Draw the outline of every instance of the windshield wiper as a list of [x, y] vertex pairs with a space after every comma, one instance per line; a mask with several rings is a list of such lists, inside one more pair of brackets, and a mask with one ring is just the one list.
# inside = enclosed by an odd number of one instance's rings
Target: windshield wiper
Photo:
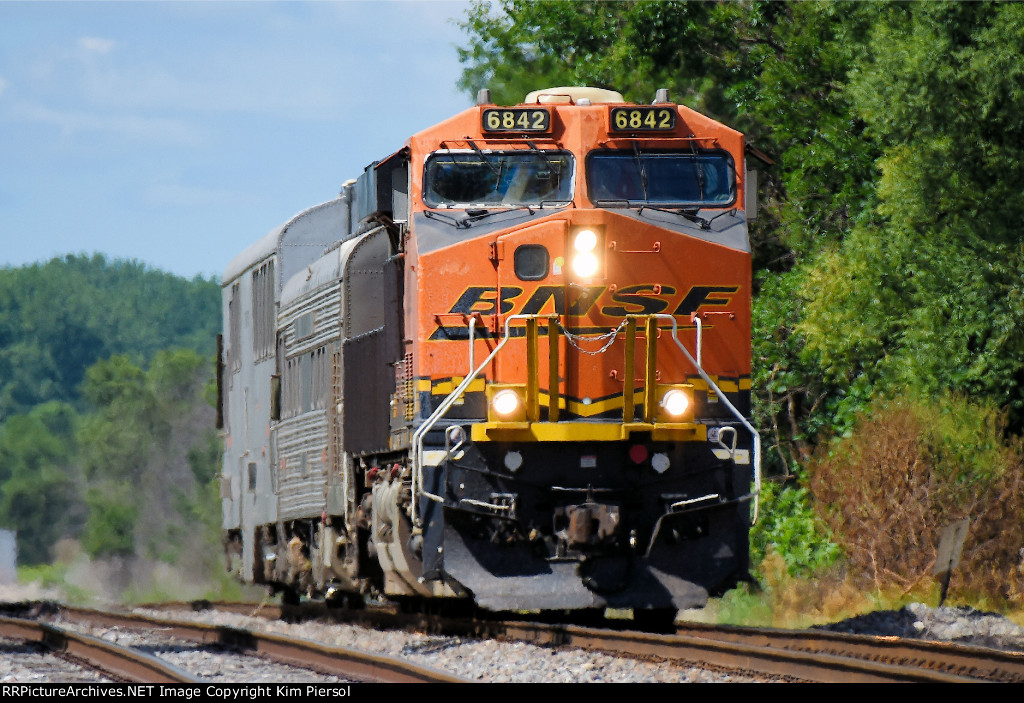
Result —
[[466, 212], [467, 216], [458, 221], [463, 227], [468, 227], [474, 223], [491, 216], [519, 210], [527, 210], [531, 216], [534, 214], [533, 208], [524, 205], [511, 207], [499, 210], [489, 210], [481, 208], [467, 209]]
[[644, 209], [648, 209], [677, 215], [697, 224], [701, 230], [710, 230], [711, 221], [704, 219], [698, 215], [699, 209], [686, 209], [682, 208], [676, 209], [669, 209], [651, 206], [646, 204], [639, 207], [638, 214], [641, 214]]
[[698, 161], [698, 157], [695, 144], [691, 142], [690, 148], [693, 157], [691, 161], [698, 186], [699, 198], [702, 202], [705, 198], [704, 192], [705, 186], [705, 175]]
[[491, 161], [475, 143], [471, 140], [467, 139], [466, 141], [477, 154], [480, 158], [497, 177], [500, 182], [501, 177], [501, 168], [494, 165]]
[[544, 160], [554, 173], [560, 176], [561, 163], [548, 157], [546, 151], [540, 149], [531, 141], [525, 141], [532, 153]]
[[533, 208], [524, 205], [497, 210], [490, 210], [483, 208], [471, 208], [466, 210], [466, 216], [459, 218], [432, 210], [424, 210], [424, 216], [430, 219], [436, 219], [452, 226], [458, 229], [467, 229], [477, 222], [493, 215], [502, 214], [514, 211], [523, 210], [527, 210], [531, 216], [535, 214]]
[[635, 157], [640, 172], [642, 189], [645, 202], [648, 198], [647, 189], [648, 184], [647, 179], [645, 165], [638, 146], [635, 140], [632, 144]]
[[429, 210], [424, 210], [424, 216], [430, 219], [436, 219], [452, 226], [457, 229], [468, 228], [468, 224], [464, 222], [464, 218], [458, 218], [442, 213]]
[[600, 199], [593, 201], [595, 205], [605, 207], [618, 205], [629, 208], [635, 207], [639, 207], [642, 209], [644, 205], [622, 198], [614, 198], [610, 199]]

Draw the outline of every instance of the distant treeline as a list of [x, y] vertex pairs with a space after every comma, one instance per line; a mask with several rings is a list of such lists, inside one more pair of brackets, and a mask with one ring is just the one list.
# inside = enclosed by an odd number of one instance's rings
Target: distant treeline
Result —
[[219, 283], [198, 277], [189, 281], [133, 262], [111, 261], [98, 255], [61, 257], [42, 264], [0, 270], [0, 525], [18, 532], [19, 564], [48, 563], [59, 540], [68, 539], [92, 558], [142, 559], [173, 564], [186, 554], [191, 565], [204, 564], [214, 549], [219, 517], [214, 477], [218, 469], [219, 453], [211, 403], [216, 335], [220, 325]]
[[197, 277], [190, 280], [152, 269], [136, 261], [109, 261], [101, 254], [90, 256], [74, 255], [24, 267], [0, 269], [0, 421], [13, 414], [24, 413], [40, 403], [53, 400], [66, 401], [82, 410], [81, 383], [89, 365], [115, 354], [125, 355], [142, 364], [160, 350], [170, 348], [190, 349], [202, 355], [213, 355], [220, 322], [219, 284], [216, 280]]

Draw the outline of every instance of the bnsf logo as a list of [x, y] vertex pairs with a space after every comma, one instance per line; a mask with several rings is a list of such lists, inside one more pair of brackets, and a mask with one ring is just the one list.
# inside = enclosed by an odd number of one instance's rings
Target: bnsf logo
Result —
[[[671, 311], [672, 315], [686, 317], [704, 307], [725, 308], [739, 290], [739, 286], [692, 286], [684, 295], [678, 295], [675, 287], [652, 284], [638, 284], [615, 289], [604, 286], [573, 286], [569, 288], [563, 285], [539, 286], [528, 295], [524, 295], [524, 289], [516, 286], [501, 286], [499, 299], [498, 288], [491, 286], [469, 286], [449, 309], [448, 314], [479, 315], [494, 315], [500, 310], [501, 315], [550, 313], [573, 316], [592, 316], [596, 313], [609, 318], [621, 318], [630, 314], [657, 314]], [[439, 327], [430, 339], [450, 339], [454, 337], [442, 331], [452, 331], [451, 327]]]

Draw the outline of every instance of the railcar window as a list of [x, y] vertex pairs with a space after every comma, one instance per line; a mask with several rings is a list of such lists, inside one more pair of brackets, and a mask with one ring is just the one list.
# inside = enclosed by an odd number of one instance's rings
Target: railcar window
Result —
[[253, 349], [255, 361], [259, 362], [268, 358], [273, 354], [274, 348], [275, 321], [274, 316], [274, 261], [270, 260], [259, 268], [253, 271], [252, 295], [253, 299]]
[[688, 152], [650, 151], [594, 151], [587, 157], [587, 180], [589, 198], [598, 205], [610, 205], [616, 203], [713, 207], [727, 206], [735, 202], [736, 192], [735, 168], [731, 157], [724, 151]]
[[[239, 282], [232, 283], [231, 293], [228, 306], [229, 328], [227, 356], [227, 364], [232, 376], [241, 370], [241, 357], [240, 353], [241, 335], [241, 316], [239, 294]], [[229, 388], [233, 388], [233, 377], [229, 386]]]
[[319, 348], [287, 360], [282, 377], [282, 418], [287, 419], [312, 411], [325, 409], [329, 398], [331, 377], [330, 360], [326, 347]]
[[296, 416], [300, 411], [300, 381], [299, 368], [302, 357], [287, 359], [282, 381], [283, 408], [282, 416], [286, 419]]
[[470, 151], [466, 152], [438, 152], [429, 157], [426, 166], [424, 196], [427, 205], [434, 207], [510, 206], [568, 203], [572, 198], [572, 186], [574, 161], [571, 153], [558, 151], [518, 150], [497, 152]]

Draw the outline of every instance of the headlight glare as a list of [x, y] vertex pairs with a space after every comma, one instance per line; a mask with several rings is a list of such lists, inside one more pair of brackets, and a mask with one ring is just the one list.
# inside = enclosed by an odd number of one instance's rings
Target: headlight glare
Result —
[[597, 244], [597, 236], [595, 232], [588, 229], [577, 231], [574, 242], [574, 248], [579, 252], [590, 252], [594, 250]]
[[680, 417], [685, 413], [689, 406], [689, 398], [684, 391], [677, 389], [672, 389], [665, 393], [661, 403], [664, 410], [669, 416], [676, 417]]
[[573, 270], [577, 276], [584, 278], [588, 278], [592, 277], [597, 273], [599, 265], [596, 255], [591, 252], [580, 252], [575, 255], [572, 262]]
[[492, 407], [495, 413], [501, 417], [508, 417], [516, 413], [519, 408], [521, 402], [518, 394], [514, 391], [510, 389], [505, 389], [496, 393], [492, 399]]

